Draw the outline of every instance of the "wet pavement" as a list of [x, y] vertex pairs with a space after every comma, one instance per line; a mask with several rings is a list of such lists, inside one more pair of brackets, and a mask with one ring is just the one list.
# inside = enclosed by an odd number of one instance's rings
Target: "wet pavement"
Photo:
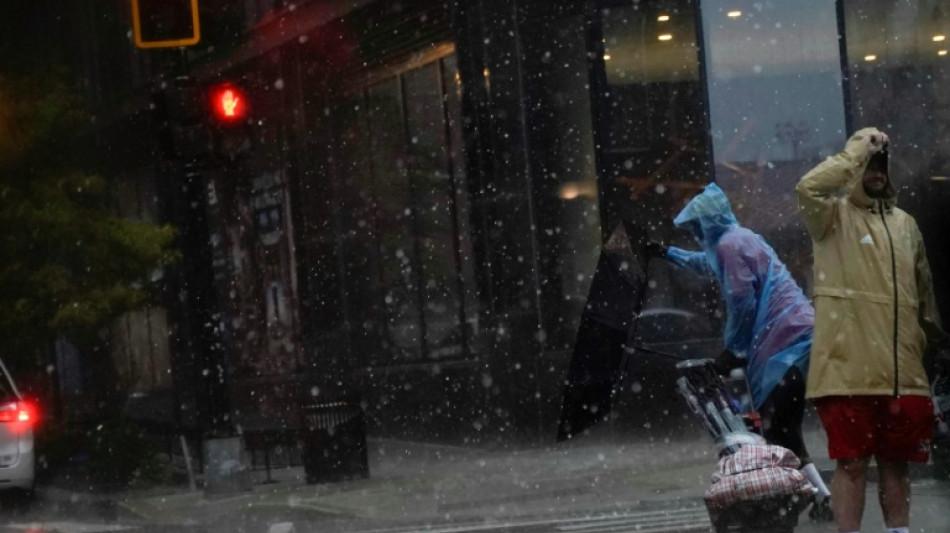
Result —
[[[51, 486], [41, 488], [32, 508], [0, 518], [0, 532], [21, 531], [70, 533], [118, 530], [169, 532], [183, 531], [279, 533], [408, 532], [453, 533], [503, 531], [586, 533], [633, 531], [644, 533], [684, 533], [710, 530], [710, 521], [701, 500], [716, 462], [711, 444], [704, 435], [639, 443], [606, 432], [566, 443], [509, 450], [489, 450], [388, 440], [369, 441], [370, 478], [331, 483], [307, 485], [302, 467], [272, 470], [270, 484], [264, 471], [252, 472], [252, 490], [211, 496], [182, 487], [164, 487], [104, 495], [71, 491]], [[919, 468], [914, 474], [912, 528], [915, 533], [950, 533], [950, 483], [933, 481]], [[864, 531], [882, 531], [883, 525], [873, 484], [869, 489]], [[796, 531], [808, 533], [834, 533], [833, 524], [811, 524], [803, 513]], [[811, 451], [824, 450], [823, 434], [815, 429], [806, 433]], [[826, 473], [833, 465], [827, 458], [816, 457], [816, 464]]]

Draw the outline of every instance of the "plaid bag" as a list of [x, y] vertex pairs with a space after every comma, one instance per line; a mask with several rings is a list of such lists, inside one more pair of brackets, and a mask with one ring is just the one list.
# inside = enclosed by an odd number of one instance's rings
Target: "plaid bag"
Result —
[[756, 444], [744, 446], [734, 453], [720, 459], [717, 470], [712, 477], [712, 484], [706, 492], [704, 498], [709, 509], [724, 508], [739, 502], [764, 500], [784, 496], [801, 496], [806, 497], [816, 493], [817, 489], [809, 483], [805, 475], [798, 469], [801, 461], [789, 450], [775, 445]]

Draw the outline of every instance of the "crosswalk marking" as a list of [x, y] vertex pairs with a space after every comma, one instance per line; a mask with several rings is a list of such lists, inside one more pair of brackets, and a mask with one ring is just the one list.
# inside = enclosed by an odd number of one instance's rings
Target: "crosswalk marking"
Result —
[[567, 533], [617, 533], [627, 531], [658, 533], [670, 531], [697, 530], [708, 530], [710, 523], [708, 514], [704, 508], [683, 508], [674, 510], [658, 511], [649, 511], [630, 513], [620, 516], [590, 517], [582, 522], [562, 523], [555, 526], [555, 530]]
[[580, 523], [574, 523], [560, 526], [556, 529], [562, 531], [588, 531], [593, 528], [624, 524], [636, 523], [693, 520], [704, 520], [708, 523], [708, 513], [703, 509], [680, 509], [672, 511], [659, 511], [638, 513], [620, 517], [593, 517], [585, 519]]
[[18, 524], [8, 524], [0, 526], [0, 528], [37, 532], [78, 533], [103, 533], [123, 531], [129, 531], [135, 529], [135, 527], [112, 524], [95, 524], [64, 521], [57, 522], [38, 522]]
[[533, 530], [566, 533], [620, 533], [625, 532], [648, 533], [676, 533], [690, 531], [709, 531], [711, 524], [707, 511], [702, 507], [691, 506], [666, 510], [643, 510], [574, 516], [528, 519], [515, 519], [488, 523], [482, 522], [450, 525], [412, 526], [390, 529], [379, 529], [360, 533], [475, 533], [529, 528]]

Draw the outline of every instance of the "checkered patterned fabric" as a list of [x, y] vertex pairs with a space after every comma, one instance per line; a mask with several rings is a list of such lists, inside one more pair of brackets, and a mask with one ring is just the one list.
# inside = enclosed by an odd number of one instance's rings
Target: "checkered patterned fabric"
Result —
[[770, 445], [746, 445], [733, 454], [720, 458], [717, 471], [712, 475], [712, 484], [705, 494], [706, 505], [711, 509], [721, 509], [741, 501], [758, 501], [782, 496], [797, 495], [805, 497], [815, 494], [818, 490], [808, 482], [804, 474], [798, 469], [800, 462], [793, 452], [782, 447]]

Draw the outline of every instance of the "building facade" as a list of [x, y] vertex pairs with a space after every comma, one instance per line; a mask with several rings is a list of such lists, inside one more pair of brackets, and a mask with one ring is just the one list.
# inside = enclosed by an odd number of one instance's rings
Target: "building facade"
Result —
[[[143, 214], [176, 221], [193, 256], [168, 271], [168, 308], [127, 320], [125, 345], [156, 324], [168, 338], [160, 347], [175, 388], [179, 420], [200, 420], [210, 404], [235, 413], [239, 420], [291, 424], [301, 403], [313, 397], [359, 394], [375, 432], [406, 437], [465, 441], [526, 436], [554, 438], [564, 376], [601, 241], [622, 218], [638, 222], [656, 239], [689, 246], [688, 237], [672, 228], [671, 217], [705, 184], [714, 180], [729, 194], [740, 222], [766, 237], [806, 289], [810, 286], [810, 245], [796, 211], [794, 185], [806, 170], [841, 148], [850, 131], [869, 124], [889, 132], [901, 205], [918, 219], [929, 249], [940, 307], [950, 313], [950, 250], [938, 240], [950, 203], [950, 98], [941, 90], [950, 76], [950, 1], [912, 1], [502, 0], [303, 1], [246, 0], [203, 4], [204, 42], [184, 52], [135, 50], [127, 37], [128, 10], [124, 4], [70, 6], [93, 39], [78, 50], [87, 90], [104, 110], [99, 144], [127, 203], [154, 208]], [[206, 125], [214, 149], [200, 161], [160, 150], [153, 114], [154, 95], [168, 90], [182, 74], [204, 89], [224, 80], [242, 87], [249, 101], [249, 121], [237, 132]], [[721, 317], [715, 287], [661, 264], [651, 264], [646, 308], [687, 310], [716, 327]], [[667, 400], [637, 397], [637, 375], [626, 393], [645, 403]]]

